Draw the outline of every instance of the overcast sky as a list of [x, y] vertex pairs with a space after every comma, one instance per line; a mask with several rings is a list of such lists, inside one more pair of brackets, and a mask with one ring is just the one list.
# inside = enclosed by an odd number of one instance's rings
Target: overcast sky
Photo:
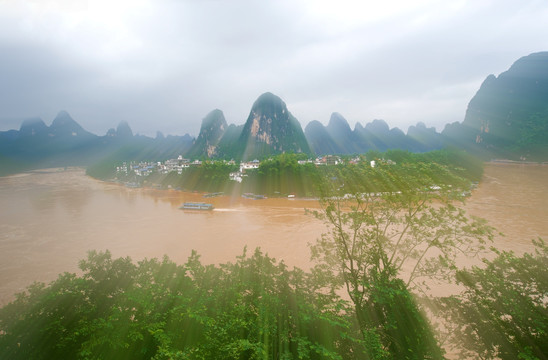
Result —
[[446, 123], [463, 120], [467, 104], [488, 74], [498, 75], [509, 68], [515, 60], [530, 53], [548, 50], [548, 1], [508, 0], [438, 1], [381, 0], [371, 1], [277, 0], [109, 1], [20, 1], [0, 0], [0, 130], [18, 129], [23, 119], [39, 116], [49, 125], [60, 110], [65, 110], [88, 131], [101, 135], [121, 121], [127, 121], [135, 133], [154, 136], [157, 130], [167, 135], [198, 134], [201, 121], [215, 107], [223, 111], [228, 123], [244, 124], [253, 103], [260, 94], [269, 91], [281, 97], [304, 128], [312, 119], [327, 124], [332, 112], [340, 112], [352, 125], [383, 118], [390, 126], [404, 130], [420, 121], [441, 131]]

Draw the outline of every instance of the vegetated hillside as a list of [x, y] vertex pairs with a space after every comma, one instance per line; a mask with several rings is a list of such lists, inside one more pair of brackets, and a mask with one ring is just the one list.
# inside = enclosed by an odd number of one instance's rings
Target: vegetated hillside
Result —
[[235, 152], [237, 148], [238, 141], [241, 135], [244, 126], [243, 124], [238, 126], [233, 124], [230, 124], [224, 133], [218, 144], [217, 149], [217, 157], [224, 159], [230, 159], [235, 158]]
[[305, 153], [311, 153], [308, 143], [305, 137], [300, 124], [294, 116], [289, 112], [285, 103], [277, 96], [271, 93], [264, 93], [254, 103], [251, 110], [238, 141], [236, 155], [239, 158], [246, 160], [257, 158], [262, 158], [274, 154], [279, 154], [284, 152]]
[[228, 126], [223, 113], [221, 110], [215, 109], [208, 114], [202, 121], [200, 132], [194, 143], [186, 155], [187, 157], [194, 158], [198, 158], [206, 156], [210, 158], [217, 156], [217, 148], [220, 141], [228, 127]]
[[491, 74], [487, 77], [476, 94], [469, 103], [464, 122], [447, 125], [442, 134], [455, 146], [471, 149], [480, 153], [487, 158], [498, 157], [517, 159], [544, 160], [548, 159], [548, 52], [538, 52], [521, 58], [514, 63], [508, 71], [502, 73], [497, 77]]
[[304, 132], [311, 149], [315, 154], [336, 154], [340, 153], [340, 149], [323, 124], [316, 120], [313, 120], [306, 125]]
[[348, 154], [360, 152], [359, 147], [356, 141], [356, 136], [352, 131], [347, 121], [341, 114], [337, 113], [333, 113], [330, 118], [330, 120], [326, 128], [327, 132], [336, 145], [337, 153], [342, 154]]
[[338, 113], [333, 114], [327, 128], [317, 121], [310, 122], [304, 131], [313, 151], [318, 155], [362, 153], [371, 150], [385, 151], [389, 149], [400, 149], [415, 152], [425, 152], [449, 146], [468, 150], [486, 159], [497, 158], [536, 160], [548, 160], [548, 52], [539, 52], [521, 58], [512, 65], [509, 70], [497, 76], [489, 75], [470, 102], [463, 123], [448, 124], [441, 134], [419, 122], [416, 126], [410, 126], [406, 135], [398, 128], [390, 128], [384, 120], [375, 120], [363, 126], [358, 121], [352, 133], [345, 119]]
[[234, 159], [239, 160], [262, 159], [272, 155], [284, 153], [311, 153], [310, 149], [299, 122], [289, 112], [285, 103], [277, 96], [271, 93], [265, 93], [258, 98], [253, 105], [248, 118], [244, 125], [237, 126], [232, 124], [228, 126], [222, 112], [218, 110], [214, 110], [203, 119], [200, 132], [189, 152], [184, 155], [190, 159], [213, 158]]

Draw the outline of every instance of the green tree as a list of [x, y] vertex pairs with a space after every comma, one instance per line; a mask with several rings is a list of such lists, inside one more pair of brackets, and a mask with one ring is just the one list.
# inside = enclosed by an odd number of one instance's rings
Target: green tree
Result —
[[548, 246], [540, 239], [534, 242], [536, 251], [532, 254], [526, 253], [520, 257], [511, 252], [493, 250], [498, 256], [493, 260], [484, 260], [484, 267], [474, 267], [468, 270], [458, 271], [458, 282], [466, 287], [464, 292], [457, 296], [443, 299], [440, 303], [442, 311], [449, 314], [450, 320], [458, 325], [454, 328], [453, 339], [454, 343], [462, 346], [462, 357], [477, 356], [482, 359], [548, 359]]
[[167, 258], [143, 260], [136, 264], [128, 258], [112, 259], [110, 253], [90, 252], [88, 258], [80, 262], [81, 276], [65, 273], [49, 285], [36, 284], [17, 296], [16, 300], [0, 309], [0, 359], [48, 359], [59, 358], [82, 359], [338, 359], [363, 359], [363, 344], [352, 318], [348, 314], [347, 303], [333, 294], [324, 294], [320, 290], [324, 286], [319, 279], [298, 269], [290, 269], [257, 250], [250, 257], [245, 253], [234, 262], [217, 266], [201, 264], [199, 256], [194, 252], [184, 265], [177, 265]]
[[450, 280], [456, 271], [455, 260], [456, 254], [476, 255], [486, 241], [492, 239], [492, 230], [483, 220], [467, 217], [464, 211], [454, 206], [452, 201], [457, 200], [469, 181], [458, 176], [458, 171], [433, 163], [417, 163], [399, 165], [379, 163], [374, 169], [366, 165], [339, 168], [329, 175], [321, 200], [322, 210], [313, 212], [315, 216], [325, 221], [331, 231], [322, 236], [312, 248], [312, 256], [318, 263], [316, 270], [327, 275], [333, 274], [332, 283], [334, 287], [344, 287], [354, 305], [356, 314], [364, 340], [377, 339], [381, 342], [381, 350], [372, 347], [369, 354], [371, 358], [416, 359], [441, 358], [442, 353], [424, 316], [410, 294], [409, 290], [424, 291], [431, 279]]
[[317, 189], [319, 182], [319, 171], [314, 165], [309, 163], [302, 165], [298, 164], [299, 155], [290, 153], [283, 153], [262, 161], [259, 167], [256, 171], [251, 171], [245, 179], [243, 184], [245, 191], [271, 195], [280, 194], [285, 195], [293, 193], [299, 196], [312, 196], [317, 193]]

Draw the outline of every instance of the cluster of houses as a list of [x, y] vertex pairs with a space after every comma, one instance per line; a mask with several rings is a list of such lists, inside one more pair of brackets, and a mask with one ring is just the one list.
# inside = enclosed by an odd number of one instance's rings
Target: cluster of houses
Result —
[[260, 164], [259, 160], [256, 159], [250, 162], [241, 162], [240, 164], [239, 171], [230, 173], [229, 176], [230, 180], [236, 181], [242, 183], [242, 178], [247, 175], [245, 175], [246, 170], [254, 169], [258, 169]]
[[193, 166], [198, 166], [202, 164], [201, 160], [196, 160], [192, 162], [188, 159], [184, 159], [181, 155], [176, 159], [170, 159], [165, 161], [164, 163], [160, 162], [126, 162], [116, 168], [116, 173], [128, 175], [134, 174], [138, 176], [147, 176], [155, 172], [165, 174], [175, 171], [179, 174], [182, 174], [183, 169]]
[[[198, 166], [202, 165], [202, 161], [198, 160], [191, 161], [180, 156], [176, 159], [170, 159], [163, 162], [125, 162], [116, 168], [117, 174], [143, 176], [147, 176], [153, 173], [167, 174], [176, 171], [180, 176], [184, 169], [193, 166]], [[331, 155], [326, 155], [315, 159], [299, 160], [298, 163], [302, 165], [311, 163], [317, 166], [322, 166], [337, 165], [344, 162], [339, 156]], [[239, 171], [230, 174], [230, 179], [234, 181], [241, 182], [246, 170], [257, 169], [260, 165], [260, 161], [256, 159], [248, 162], [241, 162], [239, 165]], [[347, 161], [351, 164], [355, 164], [361, 161], [360, 156]], [[227, 161], [223, 159], [223, 162], [229, 165], [237, 165], [234, 160]], [[375, 167], [375, 161], [371, 161], [371, 166]]]

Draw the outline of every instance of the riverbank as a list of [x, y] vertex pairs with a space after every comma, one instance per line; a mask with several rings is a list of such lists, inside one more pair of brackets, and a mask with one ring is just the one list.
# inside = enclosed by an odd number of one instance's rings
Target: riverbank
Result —
[[548, 165], [548, 162], [540, 162], [524, 161], [520, 161], [505, 159], [494, 159], [485, 163], [487, 164], [496, 164], [517, 165]]

